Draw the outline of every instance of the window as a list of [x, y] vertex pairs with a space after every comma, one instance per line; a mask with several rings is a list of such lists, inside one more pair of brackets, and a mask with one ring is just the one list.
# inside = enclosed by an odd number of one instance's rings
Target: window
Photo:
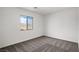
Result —
[[29, 16], [20, 16], [20, 27], [21, 31], [30, 30], [32, 30], [33, 26], [33, 17]]

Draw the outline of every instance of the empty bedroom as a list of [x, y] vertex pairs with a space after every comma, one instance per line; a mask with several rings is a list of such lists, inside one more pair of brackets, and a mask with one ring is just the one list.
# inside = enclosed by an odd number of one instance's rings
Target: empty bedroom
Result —
[[0, 52], [79, 52], [78, 43], [79, 45], [79, 8], [77, 7], [0, 7]]

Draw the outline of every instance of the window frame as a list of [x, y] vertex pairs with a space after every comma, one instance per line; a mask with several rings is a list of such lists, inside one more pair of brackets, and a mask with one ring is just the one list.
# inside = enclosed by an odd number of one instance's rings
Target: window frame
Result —
[[[24, 17], [26, 18], [26, 25], [25, 23], [26, 29], [22, 29], [20, 28], [21, 31], [32, 30], [33, 30], [33, 18], [34, 17], [30, 16], [20, 15], [20, 17]], [[32, 23], [31, 25], [32, 27], [30, 30], [28, 27], [28, 21], [29, 17], [31, 17]], [[20, 25], [21, 23], [21, 18], [20, 19]]]

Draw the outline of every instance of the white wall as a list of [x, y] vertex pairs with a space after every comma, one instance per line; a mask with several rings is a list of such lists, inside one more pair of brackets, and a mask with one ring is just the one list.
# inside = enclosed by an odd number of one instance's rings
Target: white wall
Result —
[[0, 9], [0, 46], [3, 45], [3, 41], [2, 43], [3, 38], [3, 34], [2, 30], [4, 29], [2, 29], [3, 25], [2, 26], [3, 18], [2, 20], [3, 15], [2, 11], [3, 11], [1, 7]]
[[[35, 14], [37, 13], [29, 12], [29, 11], [18, 8], [0, 8], [0, 28], [2, 28], [2, 30], [0, 30], [0, 36], [3, 34], [2, 38], [1, 36], [0, 39], [0, 48], [3, 47], [13, 44], [24, 41], [34, 38], [38, 37], [43, 35], [43, 28], [42, 24], [43, 26], [42, 20], [43, 20], [41, 15]], [[24, 31], [20, 31], [20, 28], [18, 27], [19, 23], [20, 15], [33, 16], [33, 30]], [[1, 14], [2, 11], [3, 15]], [[3, 19], [2, 17], [3, 16]]]
[[79, 46], [79, 7], [78, 9], [78, 48]]
[[[3, 47], [14, 44], [20, 42], [24, 41], [37, 37], [44, 35], [51, 37], [57, 38], [69, 41], [76, 42], [79, 40], [79, 34], [78, 35], [78, 39], [77, 37], [77, 33], [79, 33], [79, 27], [78, 24], [79, 26], [79, 22], [77, 20], [77, 13], [79, 12], [76, 12], [76, 8], [71, 8], [66, 10], [60, 11], [56, 13], [53, 13], [47, 16], [38, 15], [38, 14], [25, 10], [18, 8], [0, 8], [0, 48]], [[33, 30], [24, 31], [20, 31], [19, 27], [16, 25], [19, 25], [19, 19], [20, 15], [32, 16], [34, 17], [33, 22]], [[78, 31], [77, 29], [78, 28]]]
[[60, 12], [49, 14], [51, 15], [46, 16], [45, 20], [46, 20], [45, 24], [46, 26], [46, 30], [45, 33], [46, 31], [46, 36], [57, 38], [69, 41], [76, 42], [78, 41], [77, 36], [77, 18], [76, 13], [77, 15], [76, 10], [76, 8], [70, 8], [62, 11], [58, 11]]

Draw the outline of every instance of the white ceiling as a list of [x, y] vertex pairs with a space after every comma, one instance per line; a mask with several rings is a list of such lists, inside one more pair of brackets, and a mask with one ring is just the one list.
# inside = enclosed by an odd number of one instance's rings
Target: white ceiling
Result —
[[21, 8], [27, 9], [31, 11], [36, 12], [40, 14], [45, 15], [59, 11], [69, 8], [70, 7], [39, 7], [35, 9], [34, 7], [23, 7]]

